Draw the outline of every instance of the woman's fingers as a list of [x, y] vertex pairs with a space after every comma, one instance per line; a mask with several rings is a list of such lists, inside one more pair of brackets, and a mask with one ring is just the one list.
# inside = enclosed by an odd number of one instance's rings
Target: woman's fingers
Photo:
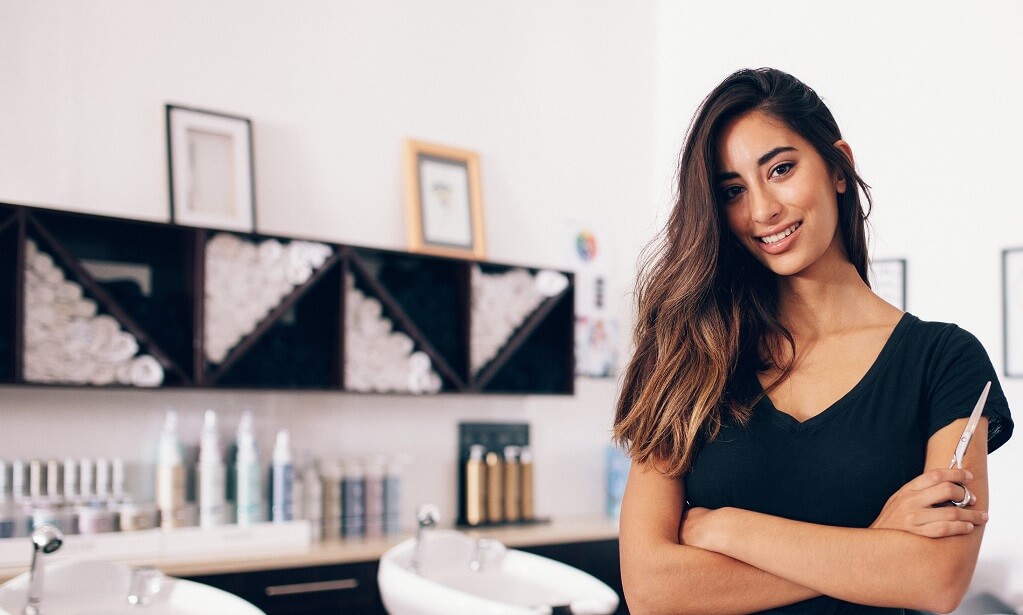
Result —
[[946, 469], [942, 468], [928, 471], [918, 476], [905, 485], [914, 490], [919, 491], [944, 483], [957, 483], [966, 484], [973, 480], [973, 475], [968, 470], [956, 468], [950, 468]]
[[908, 531], [921, 535], [933, 538], [970, 533], [975, 527], [987, 524], [988, 514], [984, 511], [952, 507], [919, 509], [908, 517], [909, 526]]
[[968, 491], [966, 487], [962, 484], [953, 482], [943, 482], [919, 491], [920, 503], [926, 506], [940, 506], [950, 502], [961, 502], [969, 493], [970, 499], [966, 506], [972, 506], [976, 501], [976, 495]]

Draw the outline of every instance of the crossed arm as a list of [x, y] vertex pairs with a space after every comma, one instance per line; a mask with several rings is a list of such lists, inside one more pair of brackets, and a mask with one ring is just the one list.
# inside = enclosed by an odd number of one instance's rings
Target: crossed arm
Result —
[[[630, 610], [637, 614], [744, 614], [789, 604], [824, 594], [855, 603], [949, 612], [960, 602], [973, 575], [987, 514], [986, 419], [979, 424], [962, 470], [945, 470], [967, 419], [961, 419], [936, 432], [928, 442], [925, 468], [934, 468], [906, 484], [892, 496], [870, 528], [844, 528], [805, 523], [734, 508], [683, 510], [683, 481], [662, 475], [652, 464], [633, 464], [623, 502], [620, 531], [623, 583]], [[933, 506], [962, 496], [963, 488], [955, 483], [966, 483], [977, 499], [967, 508]]]

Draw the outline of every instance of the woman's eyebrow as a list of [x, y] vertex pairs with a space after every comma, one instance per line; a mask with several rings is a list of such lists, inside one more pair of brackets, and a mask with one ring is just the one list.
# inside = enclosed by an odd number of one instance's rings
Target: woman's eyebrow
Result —
[[772, 149], [763, 155], [758, 159], [758, 166], [762, 166], [770, 160], [775, 156], [780, 153], [788, 151], [796, 151], [796, 148], [792, 146], [780, 146]]

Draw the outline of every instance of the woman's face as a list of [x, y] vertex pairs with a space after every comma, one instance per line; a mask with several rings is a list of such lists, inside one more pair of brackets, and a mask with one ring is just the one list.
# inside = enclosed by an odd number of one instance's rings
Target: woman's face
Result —
[[[715, 179], [730, 230], [758, 261], [778, 275], [792, 276], [813, 271], [832, 263], [847, 262], [838, 231], [837, 193], [846, 191], [846, 180], [830, 170], [813, 145], [773, 117], [755, 111], [740, 116], [728, 123], [720, 136], [718, 168]], [[850, 155], [846, 142], [840, 141], [835, 145]]]

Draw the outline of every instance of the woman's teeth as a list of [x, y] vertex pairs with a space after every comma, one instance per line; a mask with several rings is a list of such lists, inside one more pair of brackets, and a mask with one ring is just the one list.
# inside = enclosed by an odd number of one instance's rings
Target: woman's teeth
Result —
[[796, 230], [801, 224], [799, 221], [788, 228], [776, 234], [760, 238], [761, 241], [767, 244], [774, 244], [788, 236]]

